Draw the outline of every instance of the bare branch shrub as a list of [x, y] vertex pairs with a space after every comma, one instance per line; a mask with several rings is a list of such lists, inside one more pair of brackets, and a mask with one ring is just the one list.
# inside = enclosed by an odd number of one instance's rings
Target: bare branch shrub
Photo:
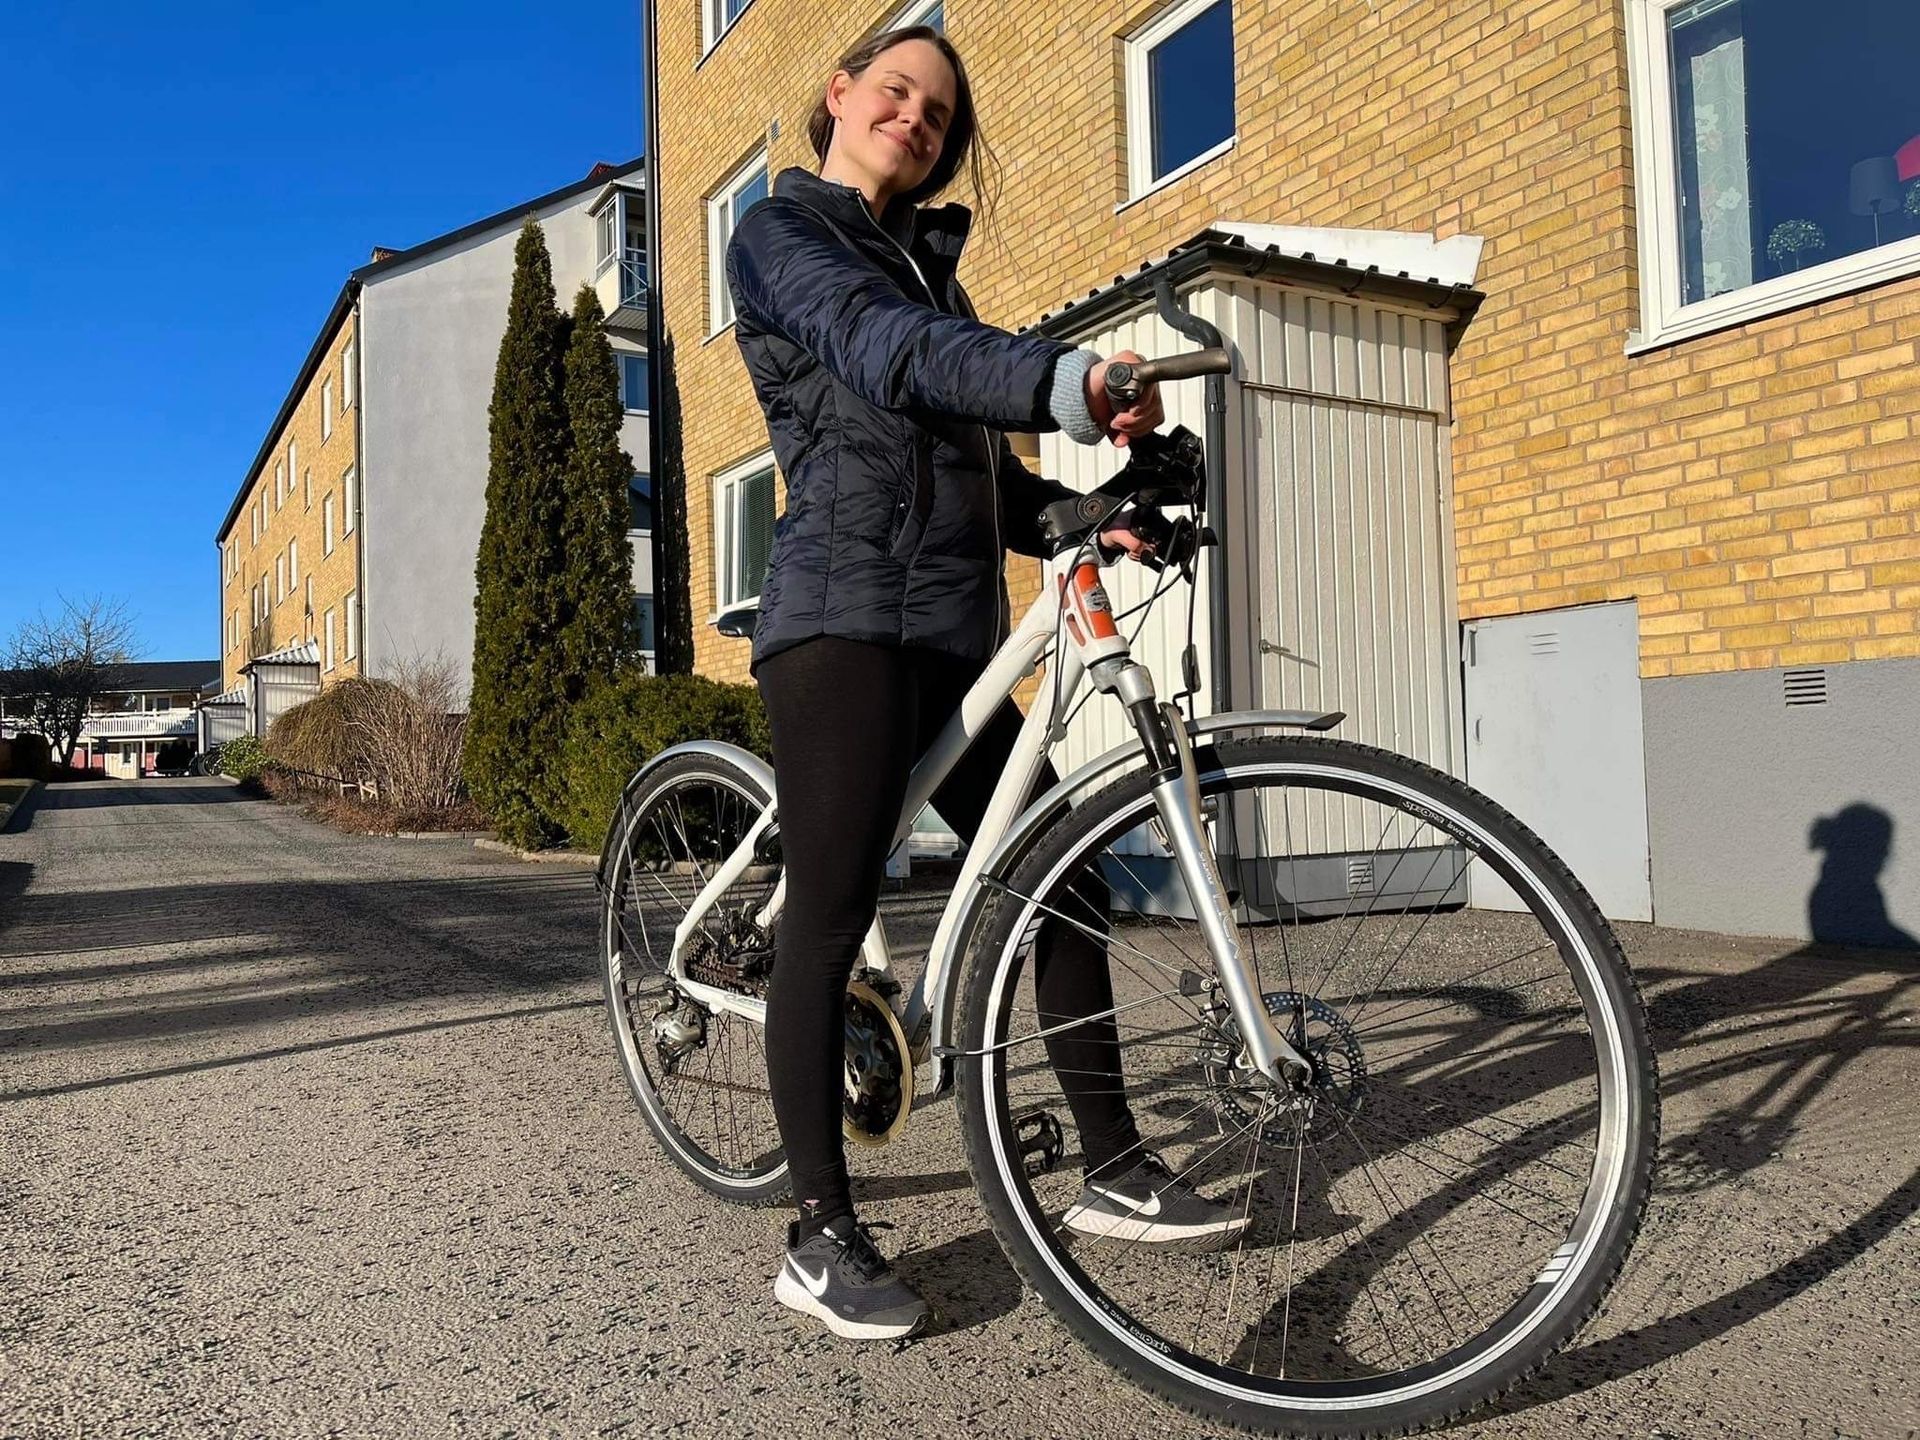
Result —
[[390, 668], [388, 679], [355, 685], [345, 717], [347, 744], [359, 761], [363, 777], [384, 804], [400, 812], [451, 810], [463, 800], [461, 763], [466, 718], [460, 711], [463, 698], [453, 664], [442, 657], [406, 660]]

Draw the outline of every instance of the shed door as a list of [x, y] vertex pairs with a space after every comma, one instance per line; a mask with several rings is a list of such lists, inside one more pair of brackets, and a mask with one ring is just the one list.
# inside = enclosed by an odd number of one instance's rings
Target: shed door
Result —
[[[1652, 915], [1636, 602], [1626, 602], [1469, 622], [1464, 628], [1468, 780], [1528, 824], [1564, 860], [1610, 918], [1650, 922]], [[1472, 903], [1491, 909], [1518, 909], [1518, 897], [1497, 877], [1478, 865], [1471, 870]]]

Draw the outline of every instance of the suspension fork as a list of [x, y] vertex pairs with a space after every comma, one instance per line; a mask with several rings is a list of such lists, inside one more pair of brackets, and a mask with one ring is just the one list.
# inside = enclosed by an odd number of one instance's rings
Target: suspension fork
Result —
[[1195, 762], [1186, 726], [1177, 708], [1157, 701], [1150, 671], [1128, 658], [1095, 665], [1094, 682], [1116, 694], [1126, 707], [1148, 757], [1154, 801], [1181, 876], [1193, 901], [1198, 921], [1250, 1061], [1265, 1077], [1286, 1089], [1310, 1073], [1311, 1065], [1275, 1026], [1250, 966], [1243, 955], [1233, 904], [1205, 826]]

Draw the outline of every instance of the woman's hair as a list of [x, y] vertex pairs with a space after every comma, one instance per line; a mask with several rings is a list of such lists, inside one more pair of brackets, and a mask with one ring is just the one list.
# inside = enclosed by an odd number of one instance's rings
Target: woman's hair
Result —
[[[988, 174], [999, 167], [978, 127], [969, 78], [957, 50], [939, 30], [928, 26], [913, 26], [877, 33], [841, 56], [835, 67], [857, 78], [885, 51], [906, 41], [923, 40], [937, 46], [953, 69], [957, 84], [956, 107], [945, 134], [939, 156], [926, 178], [904, 197], [916, 204], [939, 194], [948, 187], [965, 164], [976, 200], [990, 212], [993, 204], [988, 185]], [[835, 122], [823, 93], [808, 120], [807, 135], [818, 160], [825, 162]]]

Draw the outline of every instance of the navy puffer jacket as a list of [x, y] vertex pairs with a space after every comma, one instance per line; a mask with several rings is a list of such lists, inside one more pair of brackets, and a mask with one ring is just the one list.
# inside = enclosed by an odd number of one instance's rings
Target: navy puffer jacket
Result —
[[978, 323], [955, 275], [971, 214], [959, 205], [920, 209], [899, 201], [878, 221], [859, 192], [795, 167], [777, 177], [772, 196], [743, 216], [725, 256], [737, 321], [736, 337], [767, 422], [774, 454], [787, 487], [754, 632], [752, 664], [821, 634], [891, 645], [912, 644], [982, 661], [1001, 643], [1010, 624], [1002, 569], [1005, 551], [1042, 556], [1038, 512], [1073, 491], [1028, 472], [1000, 432], [1058, 429], [1057, 409], [1079, 439], [1092, 439], [1079, 390], [1092, 355], [1050, 340], [1013, 335]]

